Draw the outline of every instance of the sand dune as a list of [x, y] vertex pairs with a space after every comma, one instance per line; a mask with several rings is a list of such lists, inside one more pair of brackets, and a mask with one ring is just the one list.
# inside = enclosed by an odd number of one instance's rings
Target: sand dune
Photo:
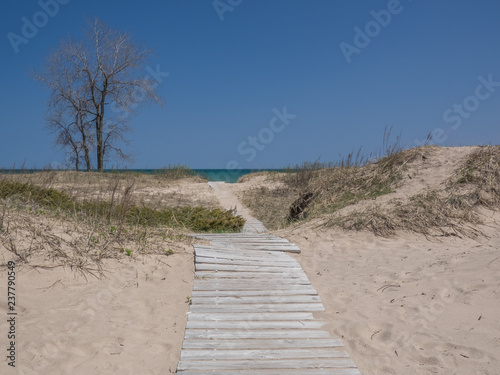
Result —
[[[401, 374], [440, 374], [487, 375], [500, 374], [500, 249], [500, 212], [482, 209], [478, 212], [485, 225], [478, 227], [485, 235], [474, 240], [455, 236], [447, 237], [428, 237], [400, 231], [391, 238], [379, 237], [368, 231], [349, 231], [323, 226], [327, 218], [321, 218], [273, 232], [297, 244], [303, 252], [293, 256], [298, 260], [322, 299], [326, 311], [315, 315], [329, 321], [329, 328], [333, 336], [341, 337], [349, 353], [364, 375]], [[411, 164], [401, 186], [393, 193], [345, 207], [337, 213], [342, 216], [356, 210], [363, 210], [371, 206], [384, 207], [397, 201], [405, 202], [413, 195], [441, 187], [475, 147], [446, 148], [430, 147], [422, 151], [422, 155]], [[264, 177], [258, 176], [233, 188], [236, 193], [255, 187]]]
[[[323, 226], [325, 218], [307, 221], [273, 233], [286, 238], [300, 247], [303, 253], [293, 256], [298, 260], [322, 299], [326, 311], [315, 315], [327, 320], [331, 335], [342, 338], [348, 352], [364, 375], [401, 374], [500, 375], [500, 213], [484, 209], [479, 212], [484, 223], [479, 229], [486, 235], [474, 239], [451, 237], [426, 237], [401, 231], [388, 238], [378, 237], [367, 231], [343, 231], [337, 228]], [[35, 259], [38, 268], [17, 262], [16, 293], [17, 297], [16, 368], [12, 369], [4, 362], [1, 374], [156, 374], [175, 373], [181, 347], [188, 308], [185, 298], [191, 294], [193, 277], [193, 256], [190, 244], [180, 242], [171, 256], [154, 254], [102, 260], [105, 277], [97, 279], [67, 267], [55, 266], [46, 252]], [[393, 193], [345, 207], [342, 211], [346, 213], [375, 204], [382, 207], [442, 185], [472, 148], [431, 148], [412, 164], [400, 187]], [[270, 186], [277, 183], [261, 175], [229, 186], [236, 194], [260, 185]], [[5, 314], [0, 320], [1, 344], [6, 350], [8, 323]], [[7, 295], [7, 268], [0, 268], [0, 295]], [[17, 258], [4, 246], [0, 244], [0, 264]], [[216, 197], [205, 184], [202, 191], [212, 205]], [[39, 225], [40, 230], [52, 230], [61, 238], [66, 235], [56, 225], [51, 229]], [[29, 247], [29, 236], [21, 231], [16, 234]], [[226, 205], [243, 209], [239, 201], [226, 201]], [[199, 183], [193, 182], [191, 189], [180, 189], [195, 194]], [[1, 310], [6, 312], [7, 300], [4, 296], [0, 301]]]

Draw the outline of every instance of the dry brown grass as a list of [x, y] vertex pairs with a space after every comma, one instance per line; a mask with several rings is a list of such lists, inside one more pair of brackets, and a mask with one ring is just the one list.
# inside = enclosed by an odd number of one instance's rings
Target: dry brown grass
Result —
[[303, 193], [310, 192], [314, 194], [313, 200], [306, 212], [310, 219], [325, 214], [330, 214], [338, 210], [363, 200], [372, 199], [391, 192], [397, 187], [408, 164], [412, 161], [421, 156], [425, 149], [414, 149], [402, 151], [398, 149], [393, 149], [390, 154], [373, 163], [369, 163], [359, 154], [350, 154], [334, 165], [327, 165], [319, 163], [308, 163], [292, 168], [286, 173], [275, 173], [267, 175], [271, 186], [253, 188], [245, 192], [242, 197], [243, 203], [251, 209], [254, 215], [270, 229], [277, 229], [289, 225], [287, 218], [290, 205]]
[[[309, 192], [314, 193], [314, 198], [307, 211], [309, 218], [326, 217], [325, 226], [337, 226], [347, 230], [368, 230], [379, 236], [392, 236], [399, 230], [412, 232], [434, 237], [441, 236], [454, 236], [475, 238], [484, 234], [477, 227], [483, 222], [478, 209], [485, 208], [496, 211], [500, 205], [500, 146], [489, 146], [477, 148], [468, 155], [450, 178], [438, 186], [420, 192], [408, 198], [393, 199], [382, 205], [369, 203], [369, 201], [398, 189], [402, 182], [402, 177], [414, 162], [430, 158], [439, 149], [435, 146], [427, 146], [401, 151], [395, 151], [373, 163], [359, 163], [360, 158], [351, 155], [334, 166], [328, 166], [318, 163], [307, 163], [284, 174], [275, 173], [268, 175], [268, 183], [245, 191], [241, 199], [269, 229], [277, 229], [285, 227], [290, 224], [286, 219], [290, 206], [300, 193]], [[341, 209], [360, 202], [366, 202], [359, 207], [346, 210]]]
[[264, 186], [245, 191], [240, 198], [243, 204], [249, 208], [254, 216], [260, 220], [269, 229], [276, 229], [281, 228], [287, 225], [287, 218], [289, 207], [293, 201], [297, 198], [297, 193], [293, 190], [286, 187], [270, 187]]
[[497, 207], [500, 203], [500, 146], [484, 146], [473, 152], [469, 155], [466, 161], [450, 180], [448, 184], [448, 189], [461, 197], [470, 208], [476, 206]]
[[481, 222], [478, 217], [471, 210], [460, 207], [454, 204], [456, 197], [446, 198], [437, 191], [429, 191], [411, 197], [408, 202], [394, 202], [388, 207], [381, 207], [377, 205], [372, 205], [361, 211], [354, 211], [346, 215], [334, 216], [324, 224], [328, 226], [338, 226], [345, 230], [368, 230], [377, 235], [387, 237], [395, 235], [398, 230], [408, 231], [434, 237], [441, 236], [464, 236], [474, 238], [482, 233], [474, 227]]
[[146, 227], [142, 225], [133, 225], [121, 228], [106, 223], [95, 218], [89, 217], [85, 220], [68, 215], [56, 215], [41, 206], [24, 203], [17, 199], [0, 199], [0, 255], [4, 249], [14, 254], [17, 263], [26, 267], [37, 268], [69, 267], [85, 276], [90, 275], [101, 278], [105, 271], [102, 267], [102, 261], [109, 258], [126, 257], [133, 259], [150, 254], [157, 254], [167, 256], [184, 250], [192, 241], [183, 230], [161, 227]]
[[338, 226], [346, 230], [369, 230], [377, 235], [386, 236], [394, 235], [399, 229], [429, 236], [454, 236], [476, 238], [484, 234], [477, 227], [483, 222], [477, 208], [485, 207], [492, 210], [498, 210], [500, 203], [500, 146], [489, 146], [479, 148], [468, 155], [465, 161], [453, 175], [440, 189], [429, 190], [424, 193], [415, 195], [404, 201], [395, 201], [385, 207], [371, 206], [361, 211], [355, 211], [345, 215], [335, 215], [328, 220], [326, 226]]

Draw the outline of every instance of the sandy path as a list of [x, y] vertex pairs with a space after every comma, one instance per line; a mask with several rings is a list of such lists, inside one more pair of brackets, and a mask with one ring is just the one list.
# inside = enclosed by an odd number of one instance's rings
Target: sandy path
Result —
[[243, 206], [236, 196], [231, 191], [228, 187], [228, 184], [224, 182], [208, 182], [209, 186], [213, 189], [215, 195], [219, 201], [221, 206], [225, 209], [236, 209], [236, 214], [242, 216], [246, 221], [244, 226], [241, 232], [248, 233], [263, 233], [268, 231], [263, 224], [258, 220], [251, 215], [250, 210]]
[[[290, 374], [331, 373], [361, 375], [345, 351], [341, 340], [332, 338], [323, 328], [325, 322], [314, 317], [313, 312], [325, 309], [299, 264], [283, 251], [300, 251], [296, 246], [281, 238], [267, 234], [256, 234], [255, 227], [247, 228], [250, 233], [220, 234], [199, 234], [198, 238], [210, 241], [211, 246], [195, 246], [195, 272], [194, 288], [181, 357], [178, 367], [178, 373], [215, 373], [220, 374], [247, 373]], [[210, 183], [224, 208], [241, 206], [239, 202], [224, 183]], [[253, 219], [245, 208], [237, 210], [246, 220]]]

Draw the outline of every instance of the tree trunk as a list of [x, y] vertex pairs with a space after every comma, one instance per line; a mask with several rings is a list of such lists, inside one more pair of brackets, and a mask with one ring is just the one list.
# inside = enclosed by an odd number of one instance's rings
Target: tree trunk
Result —
[[[91, 164], [90, 160], [89, 149], [87, 144], [87, 140], [86, 136], [85, 131], [82, 131], [82, 147], [84, 151], [84, 157], [86, 165], [86, 169], [88, 173], [89, 172], [91, 171]], [[84, 129], [83, 126], [82, 129]]]
[[72, 144], [75, 160], [75, 170], [78, 171], [79, 171], [79, 152], [78, 147], [73, 141]]
[[105, 110], [105, 103], [106, 95], [108, 87], [108, 82], [106, 78], [103, 83], [103, 87], [101, 92], [101, 96], [99, 104], [99, 108], [98, 112], [99, 114], [96, 120], [96, 132], [97, 148], [97, 152], [98, 172], [103, 172], [103, 165], [104, 155], [105, 151], [103, 141], [104, 116]]
[[96, 130], [97, 152], [97, 168], [98, 172], [103, 172], [103, 160], [104, 156], [103, 139], [103, 126], [102, 122], [103, 122], [101, 117], [99, 117], [96, 121]]
[[87, 146], [85, 146], [84, 151], [86, 166], [87, 173], [91, 171], [91, 164], [89, 155], [89, 151]]

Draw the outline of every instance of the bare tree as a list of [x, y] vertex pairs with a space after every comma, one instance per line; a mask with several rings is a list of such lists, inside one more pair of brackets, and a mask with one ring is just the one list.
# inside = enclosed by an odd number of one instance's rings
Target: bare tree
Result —
[[75, 111], [77, 115], [74, 128], [78, 129], [83, 142], [79, 150], [86, 155], [91, 146], [87, 125], [92, 124], [94, 133], [92, 140], [95, 144], [97, 167], [98, 171], [103, 171], [104, 161], [112, 155], [127, 161], [130, 157], [121, 146], [127, 144], [124, 134], [129, 129], [126, 123], [127, 118], [120, 117], [108, 110], [110, 105], [125, 109], [128, 114], [136, 110], [139, 94], [142, 101], [162, 103], [162, 99], [154, 91], [155, 85], [150, 76], [139, 76], [138, 72], [143, 68], [151, 54], [151, 50], [135, 43], [130, 35], [110, 28], [100, 20], [94, 19], [88, 23], [85, 35], [81, 40], [72, 39], [65, 41], [48, 61], [44, 73], [37, 73], [36, 77], [52, 90], [49, 108], [55, 108], [59, 111]]
[[94, 147], [95, 141], [92, 132], [92, 125], [88, 118], [88, 100], [86, 96], [86, 88], [82, 83], [82, 73], [71, 62], [64, 44], [62, 48], [52, 54], [47, 60], [47, 64], [41, 72], [35, 72], [34, 77], [51, 90], [46, 119], [48, 129], [56, 135], [55, 144], [67, 152], [70, 160], [74, 163], [75, 169], [79, 170], [81, 157], [85, 162], [87, 171], [92, 170], [90, 152]]

